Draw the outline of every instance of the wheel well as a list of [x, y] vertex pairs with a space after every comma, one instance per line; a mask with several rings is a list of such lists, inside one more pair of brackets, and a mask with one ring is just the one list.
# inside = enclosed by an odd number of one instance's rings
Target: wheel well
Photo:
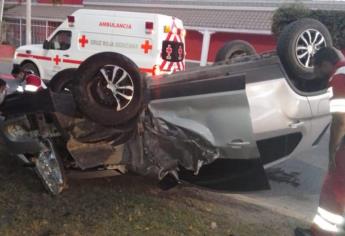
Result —
[[85, 61], [91, 57], [98, 54], [107, 53], [112, 53], [121, 55], [129, 59], [139, 68], [139, 65], [136, 63], [138, 62], [136, 62], [127, 55], [123, 53], [112, 51], [101, 51], [103, 52], [98, 52], [91, 55], [87, 57], [84, 61]]
[[29, 60], [25, 60], [20, 64], [21, 68], [22, 66], [29, 63], [34, 65], [38, 72], [39, 73], [38, 76], [40, 76], [40, 71], [38, 67], [33, 61]]

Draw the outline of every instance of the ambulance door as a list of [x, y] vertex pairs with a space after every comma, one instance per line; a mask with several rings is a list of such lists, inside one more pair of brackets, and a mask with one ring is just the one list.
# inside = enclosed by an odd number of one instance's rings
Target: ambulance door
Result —
[[68, 68], [66, 61], [66, 59], [68, 63], [68, 60], [71, 56], [71, 46], [72, 32], [69, 30], [61, 30], [57, 32], [51, 38], [48, 42], [48, 48], [46, 48], [45, 52], [45, 56], [51, 58], [50, 62], [48, 60], [44, 62], [43, 68], [47, 78], [43, 78], [46, 79], [50, 79], [58, 72], [66, 68]]

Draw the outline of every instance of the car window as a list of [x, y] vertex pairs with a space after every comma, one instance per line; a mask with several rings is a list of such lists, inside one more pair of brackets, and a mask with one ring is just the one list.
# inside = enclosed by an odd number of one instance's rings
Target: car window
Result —
[[72, 34], [71, 31], [58, 31], [50, 41], [50, 49], [57, 50], [66, 50], [70, 48], [71, 44], [71, 38]]

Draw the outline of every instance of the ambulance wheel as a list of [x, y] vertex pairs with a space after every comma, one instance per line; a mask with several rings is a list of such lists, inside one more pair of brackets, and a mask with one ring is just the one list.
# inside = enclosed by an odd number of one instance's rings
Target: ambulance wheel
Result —
[[313, 70], [313, 58], [316, 52], [322, 48], [332, 46], [332, 38], [327, 28], [320, 22], [314, 19], [304, 18], [294, 22], [285, 27], [279, 37], [277, 45], [277, 52], [284, 68], [290, 77], [296, 81], [311, 80], [315, 77]]
[[83, 62], [77, 70], [75, 76], [75, 85], [73, 90], [73, 94], [78, 107], [82, 113], [90, 119], [104, 126], [114, 126], [126, 123], [138, 115], [142, 109], [144, 81], [138, 68], [133, 61], [122, 54], [106, 52], [93, 55]]
[[237, 57], [252, 55], [256, 54], [256, 51], [254, 47], [249, 43], [245, 41], [241, 40], [236, 40], [228, 42], [223, 46], [223, 47], [219, 49], [216, 55], [215, 62], [218, 62], [233, 59]]
[[77, 69], [75, 68], [69, 68], [64, 70], [63, 70], [54, 75], [50, 82], [49, 81], [48, 87], [49, 87], [51, 91], [56, 92], [69, 91], [71, 90], [72, 82], [74, 78], [74, 73], [75, 73]]
[[27, 63], [23, 63], [21, 66], [24, 71], [31, 73], [35, 75], [40, 76], [39, 70], [38, 69], [36, 65], [30, 62], [25, 62]]

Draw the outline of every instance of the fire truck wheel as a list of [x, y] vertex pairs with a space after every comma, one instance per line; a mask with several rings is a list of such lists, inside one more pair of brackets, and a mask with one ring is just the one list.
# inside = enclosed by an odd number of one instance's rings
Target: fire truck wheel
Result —
[[75, 82], [73, 90], [73, 94], [78, 107], [83, 114], [90, 119], [104, 126], [114, 126], [123, 124], [135, 117], [141, 112], [142, 108], [144, 90], [144, 80], [138, 68], [135, 63], [125, 56], [117, 53], [106, 52], [93, 55], [83, 62], [77, 70], [75, 76]]
[[228, 60], [239, 57], [244, 56], [252, 55], [256, 54], [256, 51], [254, 47], [249, 43], [245, 41], [241, 40], [235, 40], [233, 41], [227, 42], [223, 47], [219, 49], [216, 55], [215, 62], [218, 62]]
[[66, 69], [59, 72], [55, 75], [54, 76], [49, 83], [48, 86], [51, 90], [51, 91], [56, 92], [68, 91], [71, 89], [72, 81], [74, 78], [74, 74], [76, 71], [76, 69], [74, 68], [68, 68], [70, 69]]
[[320, 22], [314, 19], [304, 18], [291, 23], [285, 27], [279, 37], [277, 45], [277, 52], [282, 63], [288, 75], [295, 81], [311, 80], [316, 77], [313, 72], [313, 57], [317, 51], [326, 46], [332, 46], [332, 38], [327, 28]]

